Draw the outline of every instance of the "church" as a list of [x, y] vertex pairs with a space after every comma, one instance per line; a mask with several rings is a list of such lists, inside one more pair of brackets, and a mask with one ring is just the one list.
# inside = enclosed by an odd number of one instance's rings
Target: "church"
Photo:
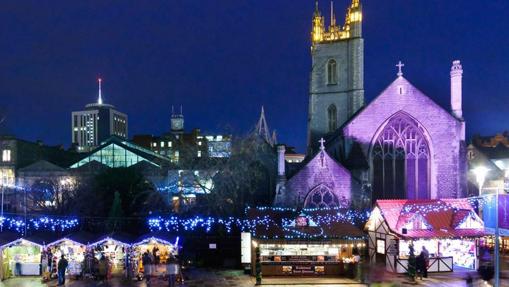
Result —
[[309, 96], [307, 153], [306, 159], [298, 168], [284, 161], [284, 146], [278, 146], [278, 180], [274, 205], [282, 207], [307, 208], [360, 206], [369, 207], [378, 199], [432, 199], [464, 197], [466, 192], [466, 168], [465, 123], [462, 114], [462, 66], [459, 60], [453, 61], [450, 72], [450, 108], [443, 108], [412, 84], [403, 74], [404, 63], [398, 62], [395, 80], [370, 103], [364, 103], [364, 41], [362, 37], [362, 7], [359, 0], [353, 0], [347, 11], [343, 27], [337, 24], [332, 5], [329, 26], [325, 29], [325, 18], [321, 14], [317, 5], [312, 19], [311, 50], [312, 63]]

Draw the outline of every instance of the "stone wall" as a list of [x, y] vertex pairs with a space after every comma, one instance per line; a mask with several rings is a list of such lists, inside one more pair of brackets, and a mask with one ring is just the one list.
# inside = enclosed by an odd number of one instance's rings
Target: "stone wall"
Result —
[[464, 149], [460, 148], [464, 144], [461, 137], [462, 123], [412, 85], [404, 77], [398, 77], [393, 83], [343, 128], [346, 143], [359, 142], [366, 157], [370, 162], [370, 147], [377, 134], [394, 115], [400, 112], [404, 112], [419, 123], [420, 127], [429, 138], [431, 156], [431, 165], [430, 192], [432, 198], [453, 198], [462, 196], [464, 186], [462, 172], [464, 172]]

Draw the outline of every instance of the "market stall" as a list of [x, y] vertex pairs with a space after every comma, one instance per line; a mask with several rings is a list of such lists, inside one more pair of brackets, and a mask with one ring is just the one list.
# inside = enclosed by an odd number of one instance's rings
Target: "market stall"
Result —
[[[266, 218], [264, 223], [257, 226], [254, 232], [242, 235], [242, 263], [251, 265], [252, 274], [256, 275], [256, 264], [259, 260], [261, 267], [261, 273], [265, 276], [342, 276], [353, 277], [355, 269], [366, 246], [363, 232], [351, 223], [335, 221], [330, 215], [337, 214], [338, 210], [328, 211], [309, 211], [295, 215], [293, 211], [277, 210], [262, 211], [255, 209], [248, 211], [249, 218]], [[327, 218], [326, 223], [318, 222], [319, 218], [323, 219]], [[259, 259], [255, 252], [259, 247]]]
[[0, 247], [2, 260], [2, 277], [3, 279], [15, 276], [36, 275], [40, 275], [42, 245], [30, 241], [22, 238], [21, 238], [5, 244]]
[[124, 242], [108, 236], [102, 238], [88, 246], [92, 251], [95, 258], [99, 260], [104, 256], [108, 261], [110, 265], [110, 273], [119, 273], [123, 272], [125, 265], [125, 258], [127, 253], [130, 246], [129, 242]]
[[415, 256], [417, 256], [425, 249], [429, 255], [428, 272], [451, 272], [457, 267], [475, 270], [478, 266], [478, 249], [479, 241], [485, 234], [483, 222], [474, 211], [467, 199], [443, 199], [439, 200], [378, 200], [365, 228], [369, 233], [369, 245], [371, 262], [384, 262], [387, 270], [396, 273], [407, 273], [411, 244], [413, 247]]
[[65, 274], [72, 276], [80, 276], [82, 273], [82, 266], [84, 261], [86, 250], [86, 245], [72, 240], [68, 238], [63, 238], [54, 242], [47, 244], [44, 249], [45, 255], [51, 257], [47, 259], [52, 261], [50, 273], [52, 278], [57, 277], [57, 264], [63, 254], [67, 260], [69, 264]]
[[152, 254], [155, 260], [155, 268], [153, 276], [166, 275], [166, 265], [171, 256], [178, 256], [179, 250], [179, 238], [170, 238], [164, 235], [159, 235], [149, 234], [139, 238], [131, 247], [131, 251], [129, 263], [134, 276], [140, 279], [143, 277], [144, 271], [144, 267], [142, 263], [142, 257], [143, 253], [148, 252]]

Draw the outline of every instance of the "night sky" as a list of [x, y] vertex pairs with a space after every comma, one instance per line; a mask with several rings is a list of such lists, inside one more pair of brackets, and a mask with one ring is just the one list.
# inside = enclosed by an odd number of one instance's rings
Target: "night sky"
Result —
[[[19, 137], [30, 140], [40, 139], [49, 144], [71, 144], [71, 111], [80, 109], [97, 98], [96, 80], [99, 74], [103, 79], [103, 99], [129, 115], [129, 134], [149, 133], [159, 134], [168, 130], [171, 105], [183, 106], [186, 130], [198, 126], [203, 132], [244, 134], [252, 129], [258, 118], [261, 105], [265, 106], [269, 127], [277, 130], [280, 142], [296, 146], [303, 152], [305, 146], [310, 62], [310, 32], [314, 0], [242, 1], [237, 0], [197, 1], [67, 1], [1, 1], [0, 10], [0, 109], [6, 111], [7, 119], [2, 129]], [[364, 0], [365, 83], [366, 101], [373, 100], [396, 76], [396, 62], [401, 59], [406, 65], [404, 69], [405, 77], [439, 104], [449, 109], [449, 72], [452, 59], [460, 59], [463, 65], [463, 109], [467, 124], [467, 136], [477, 133], [487, 135], [509, 129], [506, 118], [509, 111], [509, 56], [507, 52], [509, 45], [508, 19], [509, 1], [437, 0]], [[335, 4], [338, 21], [342, 24], [349, 0], [336, 0]], [[329, 1], [319, 1], [322, 14], [329, 15]]]

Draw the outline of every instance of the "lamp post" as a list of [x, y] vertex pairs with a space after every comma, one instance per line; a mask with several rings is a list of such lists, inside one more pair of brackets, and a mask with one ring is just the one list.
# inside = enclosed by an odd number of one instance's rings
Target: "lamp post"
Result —
[[[500, 266], [499, 253], [500, 244], [499, 239], [500, 235], [499, 230], [499, 189], [498, 186], [495, 190], [495, 246], [494, 251], [495, 261], [494, 265], [495, 265], [494, 272], [495, 286], [498, 287], [500, 286], [499, 277]], [[483, 195], [482, 194], [482, 190], [488, 171], [490, 170], [483, 166], [480, 166], [473, 169], [479, 188], [479, 196]]]

